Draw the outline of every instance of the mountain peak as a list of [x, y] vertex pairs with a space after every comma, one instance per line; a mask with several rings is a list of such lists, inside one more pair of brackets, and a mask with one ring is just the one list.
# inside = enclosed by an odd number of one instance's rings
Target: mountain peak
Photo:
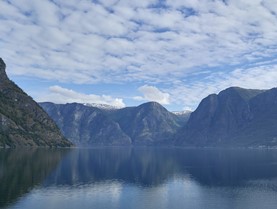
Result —
[[230, 87], [222, 91], [218, 94], [219, 96], [226, 95], [231, 95], [235, 94], [240, 96], [240, 97], [246, 101], [248, 101], [252, 98], [263, 92], [264, 92], [264, 90], [254, 89], [247, 89], [239, 87]]
[[6, 65], [2, 58], [0, 58], [0, 79], [3, 78], [7, 78], [6, 71], [5, 72], [6, 66]]
[[147, 102], [140, 105], [137, 107], [157, 107], [155, 108], [160, 107], [164, 107], [162, 105], [157, 102], [151, 101], [152, 102]]
[[6, 65], [2, 58], [0, 56], [0, 67], [1, 69], [3, 64], [5, 69]]
[[0, 122], [1, 120], [0, 129], [0, 147], [9, 147], [32, 146], [57, 147], [58, 146], [64, 147], [65, 146], [72, 146], [72, 143], [65, 139], [60, 132], [58, 128], [51, 118], [48, 116], [46, 112], [41, 109], [35, 101], [31, 98], [21, 89], [13, 82], [8, 78], [5, 71], [6, 65], [0, 57]]
[[116, 110], [121, 109], [124, 107], [110, 105], [106, 104], [92, 103], [84, 103], [85, 106], [94, 107], [104, 110]]

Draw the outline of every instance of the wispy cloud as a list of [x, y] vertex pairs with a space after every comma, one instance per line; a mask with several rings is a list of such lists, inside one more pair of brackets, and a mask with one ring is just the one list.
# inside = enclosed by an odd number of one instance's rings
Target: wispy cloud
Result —
[[80, 93], [70, 89], [65, 88], [58, 86], [52, 86], [49, 88], [49, 92], [45, 93], [45, 94], [38, 97], [37, 99], [39, 102], [43, 102], [50, 101], [59, 104], [70, 103], [74, 102], [81, 103], [89, 103], [106, 104], [119, 107], [125, 107], [125, 105], [122, 98], [114, 98], [108, 95], [102, 95], [86, 94]]

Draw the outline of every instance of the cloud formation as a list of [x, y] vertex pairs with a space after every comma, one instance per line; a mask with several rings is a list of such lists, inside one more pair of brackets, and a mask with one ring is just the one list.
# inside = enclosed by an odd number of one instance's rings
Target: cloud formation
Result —
[[[276, 69], [277, 47], [277, 4], [275, 0], [246, 0], [242, 1], [234, 0], [142, 0], [138, 1], [118, 0], [102, 0], [98, 1], [76, 0], [65, 1], [61, 0], [1, 0], [0, 5], [1, 10], [0, 21], [0, 56], [5, 59], [10, 69], [8, 73], [12, 76], [25, 76], [65, 83], [90, 84], [104, 84], [145, 83], [171, 95], [170, 103], [186, 106], [193, 106], [208, 93], [218, 92], [220, 87], [227, 87], [236, 85], [262, 88], [273, 87], [277, 83], [269, 77], [275, 77], [275, 73], [267, 68]], [[165, 99], [164, 104], [170, 102]]]
[[139, 96], [134, 97], [135, 100], [142, 101], [154, 101], [159, 103], [162, 104], [166, 105], [170, 103], [170, 95], [167, 93], [160, 91], [157, 87], [153, 86], [145, 85], [138, 88], [139, 92], [141, 92], [143, 95], [143, 97]]
[[[154, 81], [167, 80], [167, 76], [173, 77], [186, 76], [186, 73], [205, 67], [225, 64], [229, 65], [276, 56], [277, 40], [276, 2], [268, 0], [242, 1], [201, 1], [197, 0], [191, 1], [143, 1], [139, 3], [121, 0], [117, 1], [88, 1], [34, 0], [8, 0], [0, 1], [1, 13], [1, 53], [13, 66], [12, 74], [23, 75], [27, 74], [48, 79], [54, 79], [79, 83], [90, 83], [132, 80], [145, 80]], [[84, 76], [75, 76], [76, 71]], [[123, 70], [126, 76], [122, 77], [122, 73]], [[67, 71], [66, 76], [63, 71]]]
[[122, 99], [120, 98], [112, 98], [111, 96], [107, 95], [103, 95], [85, 94], [74, 91], [70, 89], [68, 89], [58, 86], [51, 86], [49, 89], [49, 93], [46, 94], [37, 99], [39, 102], [43, 102], [50, 101], [59, 104], [71, 103], [75, 102], [80, 103], [88, 103], [105, 104], [118, 107], [125, 107], [125, 105]]

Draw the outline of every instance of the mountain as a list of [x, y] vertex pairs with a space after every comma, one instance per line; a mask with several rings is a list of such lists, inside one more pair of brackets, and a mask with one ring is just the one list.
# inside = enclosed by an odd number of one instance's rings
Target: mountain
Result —
[[192, 111], [188, 110], [183, 110], [185, 111], [172, 111], [173, 114], [178, 115], [190, 115]]
[[244, 128], [242, 137], [245, 137], [251, 138], [254, 144], [261, 144], [265, 146], [277, 146], [277, 88], [273, 88], [262, 93], [251, 99], [249, 103], [252, 116], [250, 123]]
[[76, 103], [66, 104], [40, 103], [46, 112], [50, 115], [60, 128], [63, 134], [74, 143], [80, 146], [95, 145], [131, 145], [129, 144], [140, 145], [165, 144], [172, 143], [172, 137], [180, 126], [178, 116], [175, 115], [166, 110], [163, 106], [155, 102], [149, 102], [136, 107], [130, 107], [119, 109], [107, 110]]
[[31, 146], [63, 147], [73, 145], [69, 141], [65, 139], [61, 133], [56, 125], [43, 109], [30, 97], [24, 92], [14, 83], [7, 77], [6, 71], [6, 66], [3, 60], [0, 57], [0, 147], [8, 147]]
[[57, 124], [63, 133], [70, 141], [79, 146], [100, 145], [127, 145], [131, 144], [131, 140], [121, 129], [118, 123], [112, 120], [98, 108], [76, 103], [66, 104], [57, 104], [46, 102], [48, 103], [40, 103], [41, 107], [50, 115]]
[[249, 147], [268, 146], [277, 146], [277, 90], [276, 88], [268, 90], [252, 90], [235, 87], [231, 87], [219, 93], [218, 95], [214, 94], [210, 95], [202, 100], [198, 107], [191, 115], [186, 125], [180, 129], [176, 136], [176, 144], [188, 146], [245, 146]]
[[172, 113], [177, 116], [178, 120], [178, 123], [182, 125], [185, 125], [189, 119], [190, 116], [192, 112], [193, 111], [187, 110], [183, 111], [173, 111]]
[[130, 107], [121, 109], [113, 112], [110, 117], [114, 120], [118, 122], [123, 131], [132, 139], [132, 143], [141, 145], [158, 144], [172, 144], [172, 137], [180, 126], [179, 119], [176, 115], [166, 110], [163, 106], [156, 102], [148, 102], [136, 107]]
[[95, 107], [103, 110], [112, 110], [110, 111], [115, 110], [123, 108], [122, 107], [110, 105], [105, 104], [91, 103], [84, 103], [85, 106]]
[[76, 103], [61, 105], [50, 103], [42, 103], [41, 105], [45, 110], [56, 122], [61, 129], [63, 134], [67, 137], [74, 143], [80, 146], [95, 145], [170, 145], [186, 146], [207, 147], [273, 147], [277, 146], [277, 88], [266, 90], [261, 90], [245, 89], [237, 87], [232, 87], [222, 91], [218, 94], [213, 94], [203, 99], [195, 111], [191, 113], [182, 114], [169, 112], [162, 106], [155, 102], [151, 102], [145, 103], [136, 107], [128, 107], [119, 109], [101, 108], [94, 107]]

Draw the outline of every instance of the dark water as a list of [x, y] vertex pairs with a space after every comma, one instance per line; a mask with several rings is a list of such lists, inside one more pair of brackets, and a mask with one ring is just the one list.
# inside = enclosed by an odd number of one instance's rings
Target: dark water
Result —
[[19, 150], [0, 150], [0, 208], [63, 209], [61, 208], [72, 209], [100, 208], [111, 209], [116, 208], [120, 209], [139, 208], [147, 209], [182, 208], [203, 209], [207, 208], [218, 209], [232, 209], [236, 208], [243, 209], [277, 209], [277, 150], [194, 150], [175, 148], [95, 148], [93, 149], [69, 149], [53, 150], [41, 149]]

